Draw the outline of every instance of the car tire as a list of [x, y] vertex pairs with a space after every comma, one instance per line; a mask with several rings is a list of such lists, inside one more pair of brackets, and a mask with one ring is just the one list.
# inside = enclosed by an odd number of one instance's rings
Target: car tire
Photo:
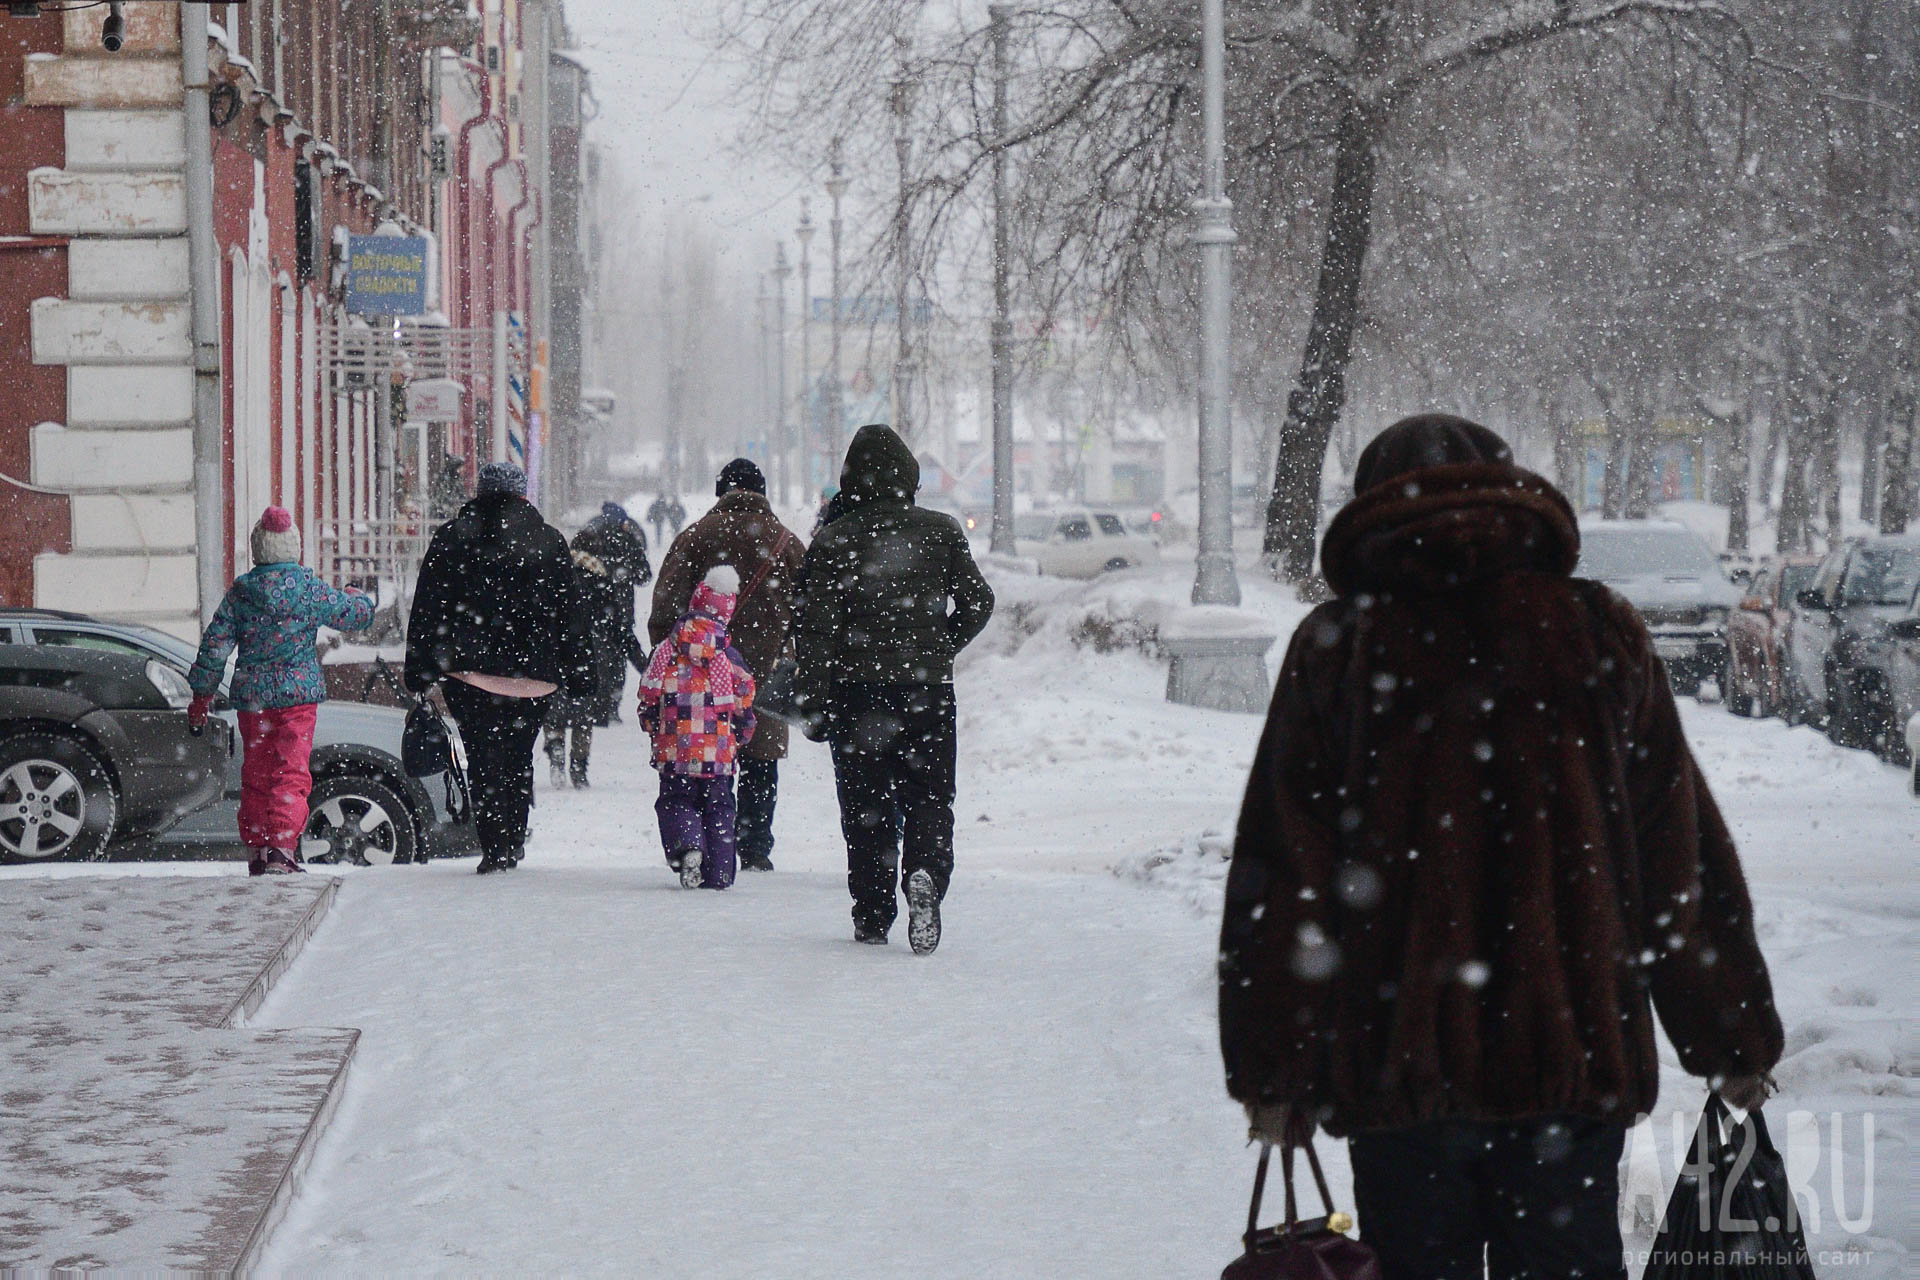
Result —
[[1131, 567], [1131, 562], [1123, 557], [1115, 557], [1107, 561], [1103, 568], [1103, 572], [1113, 572], [1125, 570]]
[[309, 820], [300, 845], [305, 861], [359, 866], [398, 865], [415, 862], [420, 846], [411, 810], [398, 792], [385, 779], [363, 774], [336, 774], [317, 779], [309, 798]]
[[0, 740], [0, 863], [15, 864], [100, 858], [118, 825], [119, 798], [110, 773], [93, 750], [77, 739], [58, 733], [24, 733]]

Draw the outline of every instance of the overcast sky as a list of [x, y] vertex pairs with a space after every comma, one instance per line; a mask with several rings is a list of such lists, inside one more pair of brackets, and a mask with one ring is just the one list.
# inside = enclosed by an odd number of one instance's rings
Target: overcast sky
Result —
[[712, 56], [701, 37], [715, 7], [713, 0], [566, 0], [566, 11], [581, 59], [589, 65], [601, 111], [588, 136], [607, 151], [651, 214], [679, 213], [701, 218], [731, 252], [758, 256], [771, 251], [771, 237], [787, 232], [798, 218], [798, 180], [740, 157], [731, 149], [743, 117], [732, 105], [736, 70]]

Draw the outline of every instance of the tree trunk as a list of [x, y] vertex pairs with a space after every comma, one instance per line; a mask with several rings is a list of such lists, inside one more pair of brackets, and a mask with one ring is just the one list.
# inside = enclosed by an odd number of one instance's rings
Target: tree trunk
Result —
[[1809, 451], [1812, 435], [1803, 400], [1797, 387], [1790, 387], [1785, 396], [1784, 450], [1786, 455], [1785, 472], [1779, 509], [1776, 540], [1778, 553], [1786, 554], [1803, 552], [1808, 549], [1810, 510], [1808, 485]]
[[1727, 542], [1728, 550], [1744, 552], [1749, 550], [1750, 537], [1751, 463], [1751, 426], [1747, 409], [1743, 406], [1722, 422], [1727, 436], [1726, 470], [1728, 483], [1726, 497], [1729, 512]]
[[1644, 519], [1650, 514], [1654, 492], [1655, 433], [1650, 402], [1642, 391], [1636, 390], [1630, 400], [1632, 420], [1626, 424], [1628, 447], [1627, 472], [1621, 511], [1623, 517], [1629, 519]]
[[1882, 461], [1883, 430], [1880, 421], [1870, 418], [1863, 435], [1863, 452], [1860, 491], [1858, 497], [1858, 516], [1861, 521], [1872, 524], [1878, 520], [1878, 505], [1881, 498], [1880, 472]]
[[1881, 472], [1881, 491], [1878, 528], [1882, 534], [1904, 534], [1912, 514], [1913, 489], [1911, 477], [1912, 456], [1916, 427], [1916, 412], [1920, 410], [1920, 396], [1916, 396], [1914, 384], [1904, 381], [1890, 398], [1885, 450]]
[[1371, 208], [1375, 183], [1377, 123], [1359, 107], [1348, 107], [1337, 131], [1333, 183], [1320, 272], [1298, 381], [1288, 398], [1286, 415], [1280, 429], [1272, 493], [1268, 507], [1262, 551], [1281, 576], [1295, 582], [1305, 581], [1313, 572], [1322, 476], [1329, 441], [1343, 406], [1353, 338], [1358, 323], [1360, 287], [1371, 234]]
[[1838, 546], [1844, 535], [1842, 519], [1839, 463], [1840, 441], [1838, 393], [1835, 389], [1823, 397], [1815, 421], [1816, 445], [1813, 456], [1812, 490], [1825, 527], [1827, 548]]

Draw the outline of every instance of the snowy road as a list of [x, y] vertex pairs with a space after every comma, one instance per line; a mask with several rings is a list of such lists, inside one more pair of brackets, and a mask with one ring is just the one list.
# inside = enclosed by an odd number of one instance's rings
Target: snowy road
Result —
[[[640, 737], [631, 724], [602, 735], [592, 792], [543, 794], [528, 864], [511, 876], [479, 879], [463, 864], [353, 874], [338, 907], [255, 1026], [352, 1025], [364, 1032], [345, 1103], [268, 1261], [287, 1271], [619, 1271], [666, 1276], [1207, 1276], [1233, 1253], [1251, 1162], [1220, 1086], [1210, 983], [1218, 868], [1203, 855], [1162, 870], [1179, 894], [1099, 873], [1126, 859], [1230, 824], [1258, 722], [1173, 710], [1160, 701], [1165, 669], [1131, 653], [1094, 657], [1033, 616], [1030, 634], [999, 624], [963, 666], [959, 867], [942, 950], [931, 961], [852, 945], [826, 753], [802, 746], [784, 775], [776, 875], [745, 877], [730, 896], [681, 894], [658, 857]], [[1743, 845], [1790, 1033], [1776, 1117], [1805, 1112], [1797, 1140], [1822, 1154], [1837, 1112], [1848, 1135], [1839, 1203], [1819, 1170], [1816, 1246], [1864, 1242], [1876, 1256], [1846, 1276], [1898, 1275], [1914, 1079], [1915, 804], [1897, 772], [1813, 734], [1688, 705], [1689, 732]], [[1862, 1210], [1861, 1114], [1878, 1123], [1873, 1222], [1853, 1227]], [[1650, 1195], [1672, 1176], [1664, 1116], [1648, 1131], [1662, 1150], [1628, 1184]], [[1669, 1054], [1663, 1106], [1698, 1100]], [[1285, 632], [1299, 606], [1256, 596]]]

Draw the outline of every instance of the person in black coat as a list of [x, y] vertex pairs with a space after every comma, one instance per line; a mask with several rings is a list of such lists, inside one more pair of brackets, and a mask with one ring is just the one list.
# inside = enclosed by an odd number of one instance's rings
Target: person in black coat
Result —
[[822, 527], [804, 558], [805, 596], [797, 629], [798, 685], [803, 732], [830, 741], [848, 859], [856, 941], [883, 945], [898, 914], [898, 888], [906, 890], [910, 944], [917, 955], [932, 952], [940, 938], [940, 906], [952, 876], [957, 745], [953, 671], [955, 657], [989, 623], [995, 595], [974, 562], [964, 532], [952, 517], [916, 506], [921, 467], [908, 446], [888, 426], [861, 426], [848, 448], [840, 482], [845, 513]]
[[648, 656], [637, 634], [636, 589], [652, 579], [644, 532], [620, 505], [607, 501], [599, 514], [572, 539], [572, 556], [590, 620], [595, 689], [587, 698], [553, 697], [545, 720], [545, 744], [552, 771], [552, 786], [587, 788], [593, 729], [615, 723], [628, 666], [643, 673]]
[[523, 857], [532, 792], [532, 752], [547, 700], [557, 693], [581, 698], [595, 691], [588, 613], [566, 542], [525, 498], [526, 476], [510, 463], [491, 463], [481, 469], [477, 495], [434, 533], [420, 570], [407, 630], [406, 687], [420, 694], [440, 683], [467, 750], [484, 874], [513, 867]]

